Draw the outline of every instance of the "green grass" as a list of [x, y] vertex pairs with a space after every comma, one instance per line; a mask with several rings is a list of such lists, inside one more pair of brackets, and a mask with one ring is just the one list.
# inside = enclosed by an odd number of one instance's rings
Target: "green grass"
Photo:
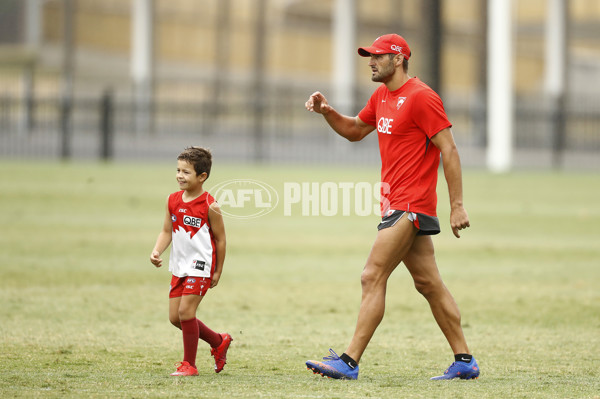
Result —
[[[255, 398], [600, 398], [600, 176], [596, 174], [560, 174], [524, 172], [498, 176], [475, 171], [465, 171], [465, 200], [473, 226], [457, 241], [449, 230], [446, 187], [442, 177], [439, 184], [439, 213], [443, 231], [434, 240], [442, 276], [460, 305], [465, 333], [483, 371], [478, 381], [431, 382], [428, 378], [445, 370], [453, 357], [425, 302], [413, 288], [409, 275], [401, 266], [389, 280], [386, 315], [362, 359], [360, 380], [350, 382], [319, 378], [306, 371], [303, 361], [326, 356], [329, 346], [341, 353], [349, 342], [355, 323], [360, 297], [359, 275], [376, 232], [377, 217], [285, 217], [281, 207], [264, 217], [249, 220], [227, 219], [228, 251], [222, 282], [202, 302], [197, 315], [215, 330], [230, 332], [234, 338], [225, 371], [215, 375], [207, 346], [200, 342], [198, 358], [199, 378], [173, 378], [168, 375], [182, 355], [181, 334], [167, 322], [168, 270], [154, 268], [147, 259], [162, 223], [166, 196], [177, 189], [174, 179], [175, 165], [0, 162], [0, 397], [140, 397]], [[284, 181], [377, 182], [377, 168], [366, 168], [216, 165], [206, 187], [234, 178], [255, 179], [269, 183], [281, 193]]]

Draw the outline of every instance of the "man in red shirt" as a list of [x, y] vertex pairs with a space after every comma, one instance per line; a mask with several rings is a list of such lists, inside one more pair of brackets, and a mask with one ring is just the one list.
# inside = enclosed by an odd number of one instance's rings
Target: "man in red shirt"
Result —
[[372, 46], [358, 49], [359, 55], [369, 58], [373, 81], [381, 83], [357, 117], [351, 117], [338, 113], [320, 92], [313, 93], [305, 104], [309, 111], [322, 114], [329, 125], [340, 135], [350, 141], [359, 141], [376, 129], [378, 136], [382, 166], [381, 172], [382, 192], [382, 221], [379, 225], [376, 239], [361, 276], [362, 299], [354, 335], [345, 352], [340, 356], [330, 349], [331, 356], [325, 357], [323, 361], [306, 361], [307, 368], [324, 376], [341, 379], [354, 379], [358, 377], [359, 361], [384, 314], [387, 280], [399, 263], [403, 262], [413, 278], [415, 287], [429, 302], [433, 315], [455, 355], [455, 360], [443, 375], [431, 379], [474, 378], [479, 377], [479, 366], [469, 350], [462, 330], [458, 306], [442, 280], [436, 264], [431, 236], [440, 232], [436, 211], [437, 200], [436, 189], [440, 153], [448, 187], [451, 208], [450, 223], [455, 236], [460, 238], [459, 231], [470, 226], [468, 215], [463, 205], [462, 178], [460, 159], [441, 100], [435, 92], [417, 78], [408, 76], [408, 61], [411, 55], [410, 47], [400, 35], [390, 34], [377, 37]]

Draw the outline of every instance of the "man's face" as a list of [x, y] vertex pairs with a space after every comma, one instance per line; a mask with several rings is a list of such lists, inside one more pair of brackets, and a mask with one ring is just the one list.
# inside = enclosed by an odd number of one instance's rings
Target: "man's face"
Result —
[[371, 54], [369, 65], [372, 70], [372, 81], [385, 83], [391, 79], [395, 72], [395, 67], [394, 58], [389, 54]]

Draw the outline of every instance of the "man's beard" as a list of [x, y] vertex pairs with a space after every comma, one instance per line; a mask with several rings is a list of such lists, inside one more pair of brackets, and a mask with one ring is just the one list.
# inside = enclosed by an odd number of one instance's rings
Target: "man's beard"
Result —
[[390, 68], [386, 68], [382, 70], [379, 70], [377, 74], [373, 74], [372, 77], [372, 81], [377, 82], [384, 82], [388, 81], [391, 76], [393, 75], [394, 71], [394, 70]]

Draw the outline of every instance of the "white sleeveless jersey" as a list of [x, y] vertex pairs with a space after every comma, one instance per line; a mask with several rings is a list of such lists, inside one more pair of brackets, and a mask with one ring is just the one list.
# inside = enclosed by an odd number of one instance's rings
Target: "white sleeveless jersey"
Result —
[[182, 198], [184, 191], [180, 191], [169, 195], [168, 208], [172, 222], [172, 239], [169, 268], [173, 275], [180, 277], [190, 276], [211, 278], [216, 262], [216, 255], [214, 238], [208, 220], [209, 206], [216, 200], [207, 192], [190, 202], [184, 202]]

